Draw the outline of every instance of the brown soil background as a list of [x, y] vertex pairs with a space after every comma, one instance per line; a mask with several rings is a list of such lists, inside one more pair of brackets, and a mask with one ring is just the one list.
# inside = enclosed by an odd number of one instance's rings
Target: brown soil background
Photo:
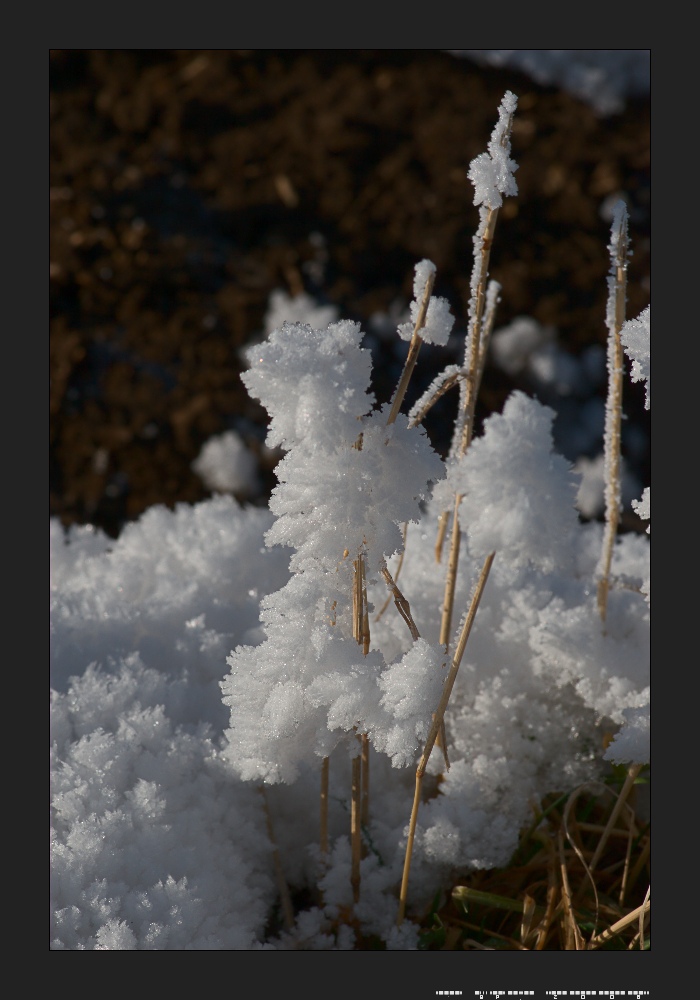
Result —
[[[557, 328], [560, 344], [575, 355], [592, 343], [605, 344], [609, 228], [600, 207], [610, 195], [624, 194], [629, 205], [631, 246], [627, 315], [634, 318], [649, 303], [650, 111], [648, 99], [629, 101], [621, 114], [601, 119], [585, 104], [555, 87], [541, 87], [520, 73], [481, 67], [438, 50], [54, 50], [50, 58], [50, 513], [66, 524], [92, 522], [115, 537], [123, 525], [154, 503], [200, 502], [209, 492], [190, 466], [208, 437], [235, 428], [260, 459], [264, 490], [251, 501], [264, 504], [274, 483], [273, 461], [263, 447], [267, 415], [240, 383], [241, 348], [260, 335], [271, 291], [308, 292], [368, 328], [371, 315], [410, 300], [414, 263], [427, 256], [437, 265], [436, 293], [448, 297], [459, 328], [465, 330], [474, 235], [479, 220], [467, 171], [471, 159], [485, 150], [503, 94], [510, 88], [519, 101], [512, 139], [519, 196], [507, 199], [499, 216], [489, 274], [503, 286], [496, 327], [524, 314]], [[377, 399], [389, 399], [401, 366], [400, 348], [380, 339], [375, 346]], [[486, 367], [477, 420], [501, 406], [515, 383], [490, 365]], [[626, 422], [648, 434], [643, 388], [625, 387]], [[425, 350], [415, 393], [455, 358]], [[444, 453], [449, 411], [441, 411], [427, 427], [434, 445]], [[649, 449], [633, 470], [649, 486]]]

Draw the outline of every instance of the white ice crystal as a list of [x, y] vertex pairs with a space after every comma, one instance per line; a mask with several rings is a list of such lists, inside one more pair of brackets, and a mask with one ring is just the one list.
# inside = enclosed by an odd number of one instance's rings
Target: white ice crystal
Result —
[[632, 382], [645, 381], [645, 408], [650, 410], [650, 306], [647, 306], [636, 319], [630, 319], [623, 324], [620, 335], [625, 351], [632, 362], [631, 373]]

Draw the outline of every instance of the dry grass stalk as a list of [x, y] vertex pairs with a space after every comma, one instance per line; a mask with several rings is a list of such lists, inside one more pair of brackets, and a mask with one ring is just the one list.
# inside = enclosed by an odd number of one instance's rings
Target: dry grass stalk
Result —
[[399, 613], [407, 625], [414, 641], [420, 638], [420, 634], [412, 617], [409, 603], [397, 586], [395, 581], [384, 563], [380, 571], [390, 591], [390, 599], [393, 597], [395, 605]]
[[574, 915], [572, 897], [567, 868], [563, 840], [563, 829], [560, 829], [558, 839], [559, 866], [561, 893], [561, 897], [563, 905], [563, 916], [564, 950], [584, 950], [584, 944], [582, 936]]
[[618, 796], [605, 828], [602, 834], [592, 858], [590, 862], [590, 872], [594, 870], [599, 861], [611, 832], [624, 805], [642, 768], [642, 764], [634, 764], [629, 770], [622, 788]]
[[[648, 890], [644, 903], [630, 912], [624, 917], [617, 921], [603, 932], [590, 940], [589, 949], [596, 949], [637, 921], [639, 922], [640, 926], [638, 934], [640, 939], [643, 939], [644, 928], [645, 921], [650, 911], [650, 890]], [[640, 943], [640, 947], [643, 947], [643, 940]]]
[[431, 271], [428, 275], [418, 315], [416, 319], [404, 367], [395, 392], [387, 422], [388, 426], [395, 421], [402, 405], [409, 382], [416, 364], [420, 348], [423, 342], [419, 332], [424, 326], [426, 316], [435, 278], [435, 272]]
[[554, 845], [550, 838], [546, 838], [549, 851], [548, 865], [547, 869], [548, 883], [545, 914], [537, 929], [537, 933], [533, 950], [540, 951], [544, 949], [546, 943], [557, 912], [557, 905], [560, 899], [559, 887], [556, 876], [556, 859]]
[[646, 836], [642, 842], [640, 854], [629, 876], [628, 883], [631, 887], [635, 884], [642, 870], [648, 863], [650, 852], [650, 837]]
[[[402, 532], [402, 540], [403, 544], [394, 578], [393, 577], [395, 583], [398, 579], [403, 565], [404, 560], [408, 526], [408, 522], [404, 522]], [[385, 612], [392, 600], [393, 594], [390, 589], [390, 592], [380, 610], [375, 617], [375, 623], [379, 621]]]
[[526, 892], [523, 902], [523, 912], [520, 927], [520, 935], [523, 946], [528, 947], [529, 944], [536, 939], [537, 933], [537, 928], [533, 928], [533, 922], [538, 909], [535, 904], [535, 899]]
[[597, 597], [599, 612], [604, 623], [606, 618], [613, 550], [621, 512], [621, 440], [622, 398], [624, 367], [624, 354], [620, 331], [625, 321], [628, 244], [627, 212], [624, 208], [615, 218], [612, 247], [614, 254], [612, 265], [613, 275], [610, 280], [612, 301], [609, 301], [607, 321], [609, 330], [608, 355], [609, 378], [605, 436], [605, 530], [598, 582]]
[[421, 758], [417, 767], [414, 798], [410, 820], [401, 887], [397, 923], [401, 925], [405, 914], [409, 873], [423, 778], [430, 755], [437, 739], [444, 716], [474, 620], [495, 554], [492, 552], [487, 556], [472, 596], [469, 608], [465, 619], [449, 673], [444, 685], [440, 701], [436, 710]]
[[[592, 856], [598, 835], [603, 831], [617, 797], [600, 795], [602, 791], [613, 791], [606, 786], [590, 783], [554, 800], [545, 808], [535, 807], [535, 824], [524, 830], [516, 853], [505, 868], [471, 873], [468, 887], [459, 884], [438, 914], [441, 926], [447, 933], [454, 924], [463, 931], [454, 948], [469, 947], [465, 938], [468, 929], [473, 929], [478, 945], [513, 950], [587, 950], [593, 947], [610, 949], [612, 937], [624, 938], [611, 944], [618, 950], [622, 948], [648, 947], [648, 929], [645, 938], [635, 926], [634, 917], [624, 913], [621, 902], [613, 902], [629, 864], [630, 833], [615, 827], [619, 836], [610, 837], [612, 864], [597, 867], [595, 885], [584, 860]], [[641, 895], [634, 871], [642, 868], [638, 862], [627, 880], [628, 892], [636, 894], [630, 910], [646, 920], [649, 912], [641, 909], [648, 898]], [[583, 929], [599, 919], [608, 930], [604, 932]], [[635, 844], [643, 855], [650, 839], [646, 835]], [[571, 808], [559, 813], [556, 804], [572, 799]], [[461, 918], [465, 904], [469, 904], [469, 925]], [[580, 821], [574, 811], [577, 800], [580, 807], [575, 810], [593, 821]], [[527, 859], [523, 865], [516, 862], [520, 854]], [[446, 933], [444, 949], [453, 938]], [[550, 830], [540, 827], [545, 819]]]
[[461, 435], [458, 454], [462, 456], [466, 453], [472, 438], [475, 407], [479, 387], [482, 357], [481, 344], [484, 310], [486, 299], [486, 282], [491, 249], [499, 209], [488, 209], [476, 238], [481, 244], [480, 259], [477, 263], [479, 276], [477, 284], [471, 330], [470, 353], [467, 372], [464, 383], [465, 389], [460, 419]]
[[631, 856], [634, 833], [635, 828], [633, 816], [630, 819], [627, 841], [625, 858], [622, 876], [620, 883], [620, 889], [618, 902], [620, 906], [624, 905], [624, 901], [627, 887], [630, 870]]
[[435, 561], [440, 564], [442, 557], [442, 552], [444, 545], [444, 540], [449, 520], [449, 511], [443, 511], [438, 518], [438, 522], [435, 546], [434, 545]]
[[458, 510], [462, 495], [456, 495], [453, 513], [453, 520], [450, 550], [443, 602], [440, 635], [439, 640], [447, 652], [449, 648], [449, 642], [454, 604], [454, 596], [456, 585], [461, 535], [459, 527]]
[[262, 798], [268, 836], [272, 847], [273, 864], [276, 877], [283, 919], [285, 927], [289, 932], [294, 928], [294, 915], [291, 898], [283, 870], [279, 851], [273, 829], [265, 787], [261, 785], [258, 789]]
[[487, 286], [485, 311], [482, 326], [479, 350], [478, 369], [479, 385], [481, 382], [486, 361], [490, 339], [495, 322], [496, 309], [500, 301], [501, 286], [496, 280], [491, 280]]

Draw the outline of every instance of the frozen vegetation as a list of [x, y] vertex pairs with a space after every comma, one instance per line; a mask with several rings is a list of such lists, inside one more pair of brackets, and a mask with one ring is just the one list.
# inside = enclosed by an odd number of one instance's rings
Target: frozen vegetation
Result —
[[[371, 936], [393, 949], [418, 948], [420, 913], [454, 873], [507, 865], [535, 805], [547, 795], [602, 777], [612, 762], [630, 767], [649, 763], [649, 533], [616, 533], [608, 552], [607, 541], [623, 503], [650, 519], [650, 489], [635, 493], [618, 455], [620, 414], [613, 391], [589, 431], [604, 440], [596, 489], [585, 490], [585, 468], [556, 448], [553, 407], [518, 390], [472, 435], [473, 401], [486, 351], [506, 370], [528, 367], [544, 388], [565, 380], [641, 381], [650, 400], [650, 310], [616, 325], [626, 210], [620, 202], [612, 221], [608, 359], [589, 357], [577, 364], [556, 347], [555, 337], [526, 318], [490, 334], [499, 291], [488, 279], [488, 243], [502, 199], [517, 196], [516, 165], [510, 157], [509, 129], [518, 101], [506, 93], [487, 151], [469, 166], [480, 216], [463, 364], [449, 366], [413, 410], [374, 403], [371, 356], [362, 327], [313, 302], [274, 297], [263, 339], [248, 350], [244, 384], [269, 412], [267, 446], [282, 453], [269, 510], [242, 504], [230, 494], [255, 494], [255, 466], [236, 434], [210, 441], [196, 468], [217, 494], [196, 506], [153, 507], [114, 540], [88, 525], [67, 530], [51, 520], [52, 949], [352, 949]], [[435, 266], [427, 259], [416, 263], [413, 303], [396, 331], [416, 355], [421, 343], [446, 344], [454, 325], [448, 301], [431, 295]], [[399, 913], [416, 776], [480, 573], [493, 560], [454, 681], [440, 737], [427, 762], [425, 792], [412, 829], [406, 913]], [[442, 389], [461, 395], [452, 448], [444, 461], [432, 447], [418, 417]], [[294, 908], [291, 899], [306, 889], [313, 902]], [[605, 521], [586, 519], [605, 508]]]

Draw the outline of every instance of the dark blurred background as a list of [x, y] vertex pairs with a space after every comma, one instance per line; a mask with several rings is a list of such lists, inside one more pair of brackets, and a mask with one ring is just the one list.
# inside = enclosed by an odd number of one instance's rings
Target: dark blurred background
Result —
[[[308, 294], [369, 331], [411, 301], [414, 264], [428, 256], [437, 266], [436, 293], [449, 298], [458, 331], [466, 329], [473, 236], [479, 221], [467, 172], [471, 159], [485, 150], [506, 89], [519, 97], [511, 144], [520, 195], [505, 200], [496, 230], [489, 275], [503, 286], [496, 328], [524, 315], [557, 329], [558, 343], [574, 357], [606, 339], [610, 222], [604, 206], [617, 196], [628, 201], [631, 240], [627, 317], [636, 317], [649, 302], [650, 110], [648, 96], [630, 97], [620, 112], [603, 116], [559, 87], [536, 84], [527, 74], [427, 50], [52, 50], [50, 57], [50, 512], [66, 525], [91, 522], [116, 537], [122, 526], [154, 503], [197, 502], [210, 494], [191, 466], [208, 438], [235, 429], [259, 461], [260, 489], [246, 501], [265, 504], [273, 485], [275, 457], [264, 448], [266, 412], [248, 397], [238, 375], [245, 366], [239, 350], [261, 334], [272, 291]], [[642, 385], [626, 381], [624, 409], [636, 443], [628, 459], [641, 486], [649, 485], [648, 419]], [[392, 394], [407, 345], [385, 336], [373, 336], [378, 401]], [[485, 371], [476, 424], [501, 406], [518, 380], [491, 363]], [[442, 367], [461, 358], [425, 348], [408, 404]], [[437, 450], [446, 451], [453, 403], [446, 397], [425, 424]]]

